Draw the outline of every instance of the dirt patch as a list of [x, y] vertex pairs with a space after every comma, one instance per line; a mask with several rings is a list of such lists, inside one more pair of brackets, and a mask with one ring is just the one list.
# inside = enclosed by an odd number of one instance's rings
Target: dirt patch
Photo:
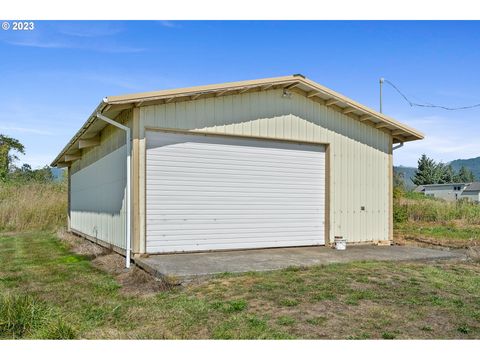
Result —
[[149, 274], [143, 270], [135, 266], [133, 266], [130, 270], [122, 273], [117, 276], [117, 280], [122, 286], [121, 291], [126, 294], [132, 295], [143, 296], [151, 295], [161, 291], [165, 291], [172, 290], [175, 286], [164, 281], [156, 278]]
[[380, 303], [362, 299], [357, 305], [349, 305], [342, 301], [324, 301], [317, 303], [304, 303], [294, 308], [275, 309], [275, 313], [270, 313], [272, 317], [272, 323], [276, 323], [280, 317], [286, 317], [296, 319], [290, 329], [291, 333], [303, 338], [309, 338], [320, 339], [324, 338], [333, 339], [373, 339], [390, 338], [403, 339], [438, 338], [439, 334], [448, 334], [447, 338], [461, 338], [466, 336], [456, 331], [456, 319], [451, 312], [430, 307], [418, 307], [414, 309], [403, 308], [401, 312], [396, 304]]
[[406, 236], [400, 235], [395, 238], [395, 245], [404, 246], [416, 246], [425, 248], [442, 249], [466, 249], [466, 255], [469, 260], [476, 262], [480, 262], [480, 246], [476, 243], [472, 246], [471, 242], [466, 241], [454, 244], [453, 244], [448, 240], [444, 240], [420, 238], [415, 236]]
[[397, 235], [394, 240], [394, 244], [402, 246], [409, 245], [413, 245], [421, 247], [433, 248], [454, 249], [465, 249], [469, 247], [471, 243], [467, 240], [463, 241], [455, 240], [455, 243], [453, 243], [448, 239], [443, 240], [441, 239], [435, 239], [415, 236], [409, 235]]
[[125, 271], [129, 271], [125, 268], [125, 259], [120, 255], [113, 252], [105, 255], [99, 256], [92, 260], [92, 265], [97, 268], [110, 274], [115, 275], [119, 275]]
[[121, 287], [121, 292], [128, 295], [143, 296], [151, 295], [161, 291], [170, 290], [175, 286], [165, 281], [158, 279], [133, 264], [129, 269], [125, 269], [125, 258], [119, 254], [73, 234], [69, 233], [64, 230], [60, 230], [57, 234], [61, 241], [65, 243], [72, 252], [92, 259], [92, 266], [114, 276]]
[[56, 232], [58, 237], [64, 244], [66, 244], [71, 251], [79, 255], [85, 256], [91, 259], [94, 259], [100, 256], [112, 253], [110, 249], [105, 248], [94, 243], [66, 231], [66, 229], [62, 229]]

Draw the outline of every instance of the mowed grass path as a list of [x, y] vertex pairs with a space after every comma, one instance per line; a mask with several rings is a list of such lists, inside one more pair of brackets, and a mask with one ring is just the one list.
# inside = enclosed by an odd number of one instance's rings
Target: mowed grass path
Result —
[[480, 338], [480, 263], [414, 263], [368, 262], [322, 266], [305, 269], [292, 268], [282, 271], [236, 275], [227, 274], [199, 284], [148, 295], [134, 295], [123, 292], [114, 277], [93, 267], [88, 259], [71, 253], [51, 232], [36, 232], [13, 235], [0, 235], [0, 338], [201, 338], [243, 339], [338, 338], [344, 339], [393, 338]]

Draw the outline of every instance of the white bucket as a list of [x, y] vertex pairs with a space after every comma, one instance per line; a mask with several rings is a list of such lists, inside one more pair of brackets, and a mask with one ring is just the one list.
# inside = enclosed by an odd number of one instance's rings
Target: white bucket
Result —
[[346, 250], [346, 239], [344, 239], [341, 237], [335, 237], [335, 249], [338, 250]]

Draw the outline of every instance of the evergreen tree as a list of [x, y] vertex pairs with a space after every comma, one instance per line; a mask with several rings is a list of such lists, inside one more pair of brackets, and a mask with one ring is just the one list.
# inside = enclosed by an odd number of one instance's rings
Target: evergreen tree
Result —
[[462, 166], [457, 174], [449, 163], [448, 165], [441, 162], [437, 163], [432, 159], [428, 158], [424, 153], [418, 161], [418, 166], [414, 176], [411, 180], [417, 185], [437, 184], [458, 183], [466, 183], [475, 181], [475, 177], [471, 170], [463, 166]]
[[457, 181], [458, 176], [455, 173], [452, 166], [450, 165], [445, 165], [442, 163], [440, 163], [436, 166], [438, 167], [437, 172], [438, 179], [438, 183], [443, 184], [453, 183]]
[[470, 169], [469, 169], [462, 165], [456, 177], [457, 180], [455, 181], [460, 182], [471, 182], [475, 181], [475, 177]]
[[439, 168], [433, 159], [428, 158], [424, 153], [418, 161], [417, 169], [413, 178], [411, 179], [415, 185], [421, 185], [432, 184], [437, 183], [441, 174], [442, 167]]

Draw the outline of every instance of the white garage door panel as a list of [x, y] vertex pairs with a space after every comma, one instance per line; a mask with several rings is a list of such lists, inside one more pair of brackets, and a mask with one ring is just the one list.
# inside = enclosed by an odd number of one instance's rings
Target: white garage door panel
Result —
[[271, 247], [324, 245], [325, 147], [246, 139], [173, 134], [158, 132], [147, 132], [147, 176], [146, 193], [147, 217], [146, 221], [147, 243], [147, 252], [152, 253]]

